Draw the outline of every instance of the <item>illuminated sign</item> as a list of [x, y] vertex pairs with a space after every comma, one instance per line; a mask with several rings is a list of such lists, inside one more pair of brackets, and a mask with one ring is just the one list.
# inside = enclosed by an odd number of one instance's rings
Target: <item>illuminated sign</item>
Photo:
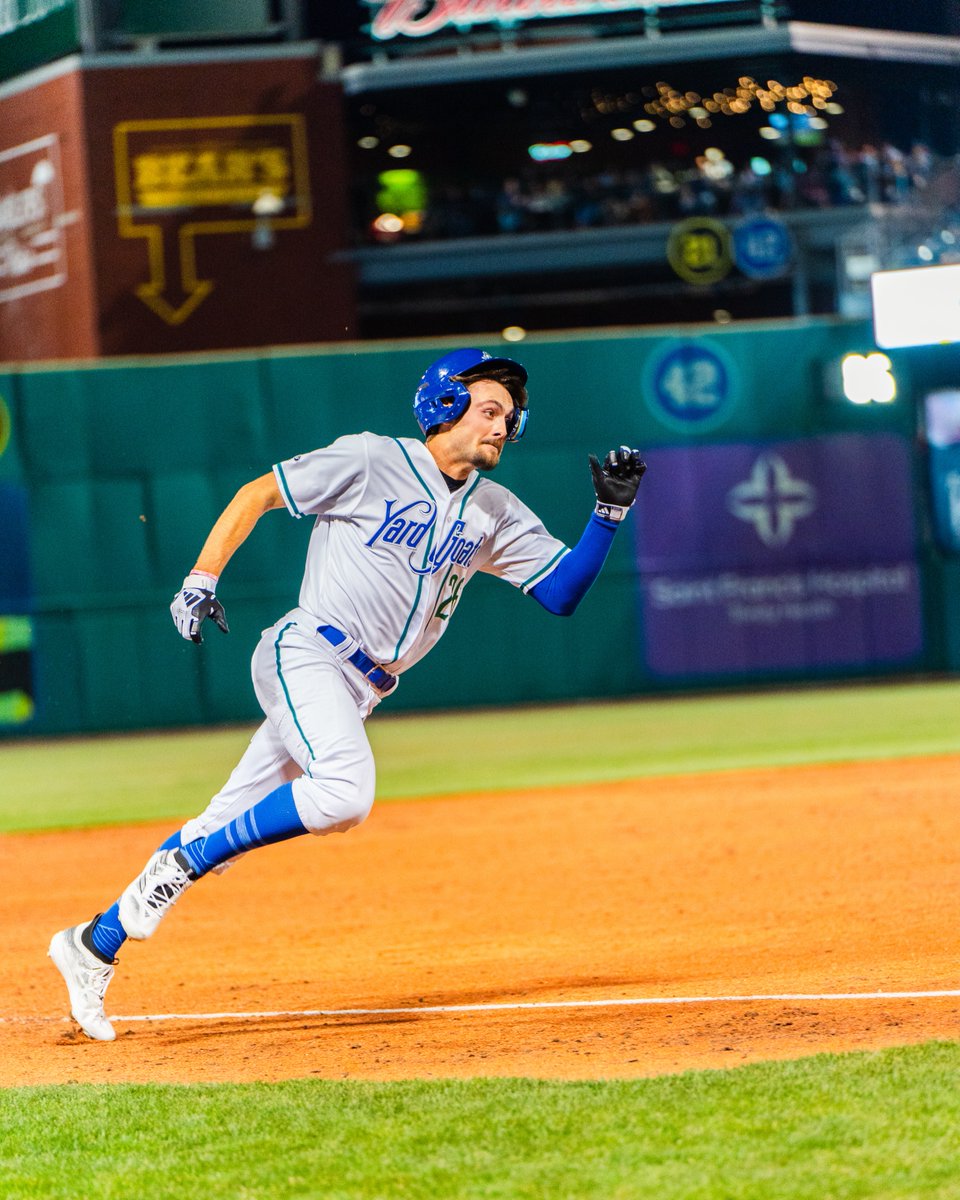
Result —
[[181, 325], [211, 292], [215, 282], [197, 277], [195, 241], [199, 235], [252, 233], [258, 244], [268, 244], [274, 230], [303, 228], [312, 221], [304, 118], [299, 114], [127, 121], [114, 127], [114, 159], [120, 236], [147, 238], [150, 279], [136, 288], [137, 296], [168, 325]]
[[0, 35], [10, 33], [41, 21], [57, 11], [74, 7], [74, 0], [0, 0]]
[[62, 286], [67, 278], [66, 252], [63, 229], [64, 211], [59, 139], [57, 135], [51, 134], [0, 152], [0, 303], [18, 300], [28, 295]]
[[366, 0], [373, 11], [370, 28], [371, 35], [378, 40], [388, 40], [399, 35], [411, 37], [424, 37], [451, 26], [461, 31], [468, 30], [474, 25], [495, 23], [508, 26], [529, 20], [600, 16], [624, 12], [674, 8], [695, 3], [723, 4], [732, 0]]
[[706, 217], [691, 217], [677, 224], [671, 232], [667, 246], [668, 261], [680, 278], [691, 283], [707, 285], [717, 282], [729, 273], [733, 265], [731, 236], [723, 222]]
[[733, 231], [734, 260], [741, 272], [749, 278], [762, 280], [775, 278], [784, 274], [789, 268], [793, 253], [793, 243], [788, 227], [777, 218], [762, 214], [749, 217], [737, 224]]
[[960, 263], [873, 272], [871, 279], [874, 331], [877, 346], [887, 349], [960, 342]]
[[890, 359], [882, 353], [875, 352], [864, 355], [853, 353], [846, 355], [841, 362], [841, 367], [844, 395], [853, 404], [890, 403], [895, 400], [897, 392], [896, 381], [892, 373], [892, 364]]
[[569, 142], [553, 142], [551, 143], [534, 143], [528, 147], [528, 154], [535, 161], [553, 161], [562, 160], [572, 156], [574, 151]]
[[0, 0], [0, 79], [8, 79], [61, 56], [72, 53], [79, 45], [75, 0]]

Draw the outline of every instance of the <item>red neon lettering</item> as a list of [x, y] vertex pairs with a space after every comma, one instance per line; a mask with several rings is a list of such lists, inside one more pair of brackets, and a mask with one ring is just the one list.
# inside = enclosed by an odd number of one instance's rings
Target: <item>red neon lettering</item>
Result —
[[465, 27], [475, 24], [594, 14], [651, 7], [656, 1], [661, 8], [677, 0], [381, 0], [381, 6], [371, 22], [371, 34], [381, 41], [400, 35], [419, 37], [426, 36], [450, 25]]
[[438, 0], [432, 12], [422, 13], [427, 0], [385, 0], [371, 24], [371, 31], [374, 37], [385, 40], [401, 34], [414, 37], [425, 36], [438, 30], [448, 23], [443, 0]]

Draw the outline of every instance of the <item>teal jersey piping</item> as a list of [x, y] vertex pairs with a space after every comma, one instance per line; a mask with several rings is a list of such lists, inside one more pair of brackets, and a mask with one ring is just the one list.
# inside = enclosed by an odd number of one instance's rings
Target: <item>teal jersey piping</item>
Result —
[[393, 438], [400, 449], [410, 468], [416, 478], [432, 500], [436, 503], [436, 498], [431, 490], [417, 470], [406, 450], [398, 438]]
[[298, 508], [287, 483], [281, 464], [277, 463], [274, 468], [275, 472], [284, 492], [287, 503], [297, 518], [301, 518], [304, 514]]
[[[419, 574], [416, 593], [413, 604], [393, 654], [391, 661], [395, 661], [399, 658], [401, 649], [419, 604], [422, 593], [424, 576]], [[394, 438], [413, 474], [438, 508], [436, 497], [417, 470], [405, 448], [398, 439]], [[422, 567], [426, 565], [432, 545], [435, 529], [435, 524], [430, 529], [423, 560]]]
[[[293, 704], [282, 672], [280, 655], [281, 641], [285, 632], [295, 624], [295, 622], [288, 622], [280, 631], [275, 643], [275, 651], [277, 671], [286, 701], [297, 729], [310, 755], [311, 760], [315, 761], [315, 756], [312, 747], [301, 726]], [[306, 772], [308, 776], [312, 777], [309, 767]]]
[[565, 554], [569, 552], [569, 548], [564, 546], [544, 567], [537, 571], [524, 582], [520, 586], [521, 591], [525, 593], [534, 581], [546, 576], [555, 565]]
[[478, 477], [467, 491], [463, 497], [458, 514], [458, 519], [463, 517], [464, 509], [467, 501], [481, 481], [481, 477], [478, 474]]

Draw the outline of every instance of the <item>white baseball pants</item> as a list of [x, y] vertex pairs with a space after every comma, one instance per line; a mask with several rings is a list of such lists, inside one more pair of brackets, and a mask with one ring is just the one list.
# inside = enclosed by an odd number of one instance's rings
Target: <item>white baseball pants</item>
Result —
[[293, 781], [293, 796], [299, 817], [308, 831], [318, 835], [346, 831], [363, 821], [372, 807], [375, 788], [375, 765], [363, 723], [381, 697], [343, 657], [357, 646], [349, 641], [336, 649], [315, 632], [319, 621], [303, 610], [295, 609], [263, 633], [250, 663], [255, 692], [266, 717], [227, 782], [201, 814], [185, 823], [180, 836], [185, 843], [218, 830], [285, 782]]

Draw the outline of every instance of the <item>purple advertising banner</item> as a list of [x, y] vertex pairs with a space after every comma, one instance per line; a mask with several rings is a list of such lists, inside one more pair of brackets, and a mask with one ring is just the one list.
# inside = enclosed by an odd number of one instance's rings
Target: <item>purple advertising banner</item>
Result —
[[635, 521], [646, 667], [660, 677], [683, 677], [908, 663], [922, 650], [920, 587], [916, 556], [909, 444], [900, 436], [843, 434], [785, 441], [667, 448], [648, 453], [649, 485], [640, 490]]

